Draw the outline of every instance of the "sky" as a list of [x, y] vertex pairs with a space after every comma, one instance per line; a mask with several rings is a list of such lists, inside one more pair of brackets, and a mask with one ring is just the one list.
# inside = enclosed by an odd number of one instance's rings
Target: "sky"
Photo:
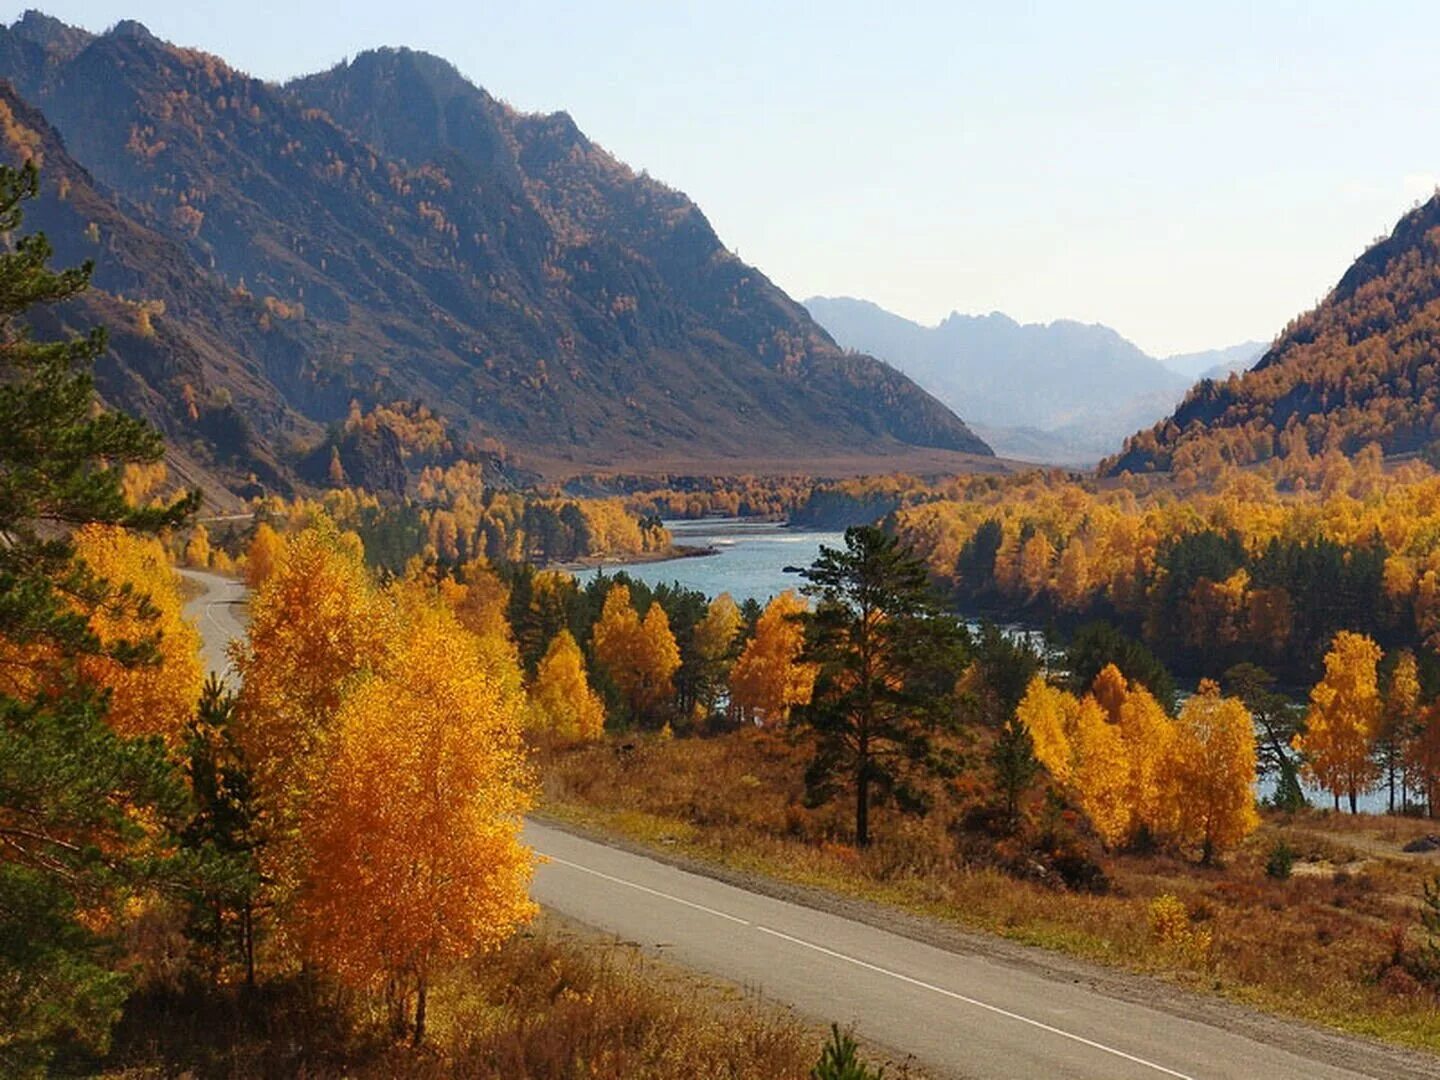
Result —
[[[524, 111], [567, 110], [588, 135], [624, 161], [685, 192], [700, 205], [726, 244], [799, 300], [816, 294], [859, 296], [928, 325], [950, 313], [1001, 311], [1025, 322], [1069, 318], [1110, 325], [1156, 356], [1269, 338], [1324, 296], [1354, 258], [1440, 180], [1440, 99], [1435, 78], [1440, 3], [1424, 2], [1032, 2], [793, 3], [780, 0], [555, 3], [548, 0], [355, 0], [219, 3], [202, 0], [51, 0], [42, 10], [93, 31], [133, 17], [167, 40], [204, 49], [261, 78], [283, 81], [379, 45], [407, 45], [445, 56], [473, 81]], [[23, 8], [0, 6], [7, 23]]]

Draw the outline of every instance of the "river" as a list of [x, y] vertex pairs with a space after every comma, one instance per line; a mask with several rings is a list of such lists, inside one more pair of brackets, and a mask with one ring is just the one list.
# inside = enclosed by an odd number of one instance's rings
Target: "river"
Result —
[[630, 565], [619, 568], [634, 579], [652, 585], [675, 582], [711, 597], [727, 591], [738, 604], [752, 598], [762, 604], [786, 588], [798, 590], [804, 581], [798, 573], [787, 572], [786, 567], [807, 567], [818, 557], [821, 546], [843, 547], [843, 532], [799, 530], [780, 523], [729, 518], [665, 521], [677, 545], [713, 549], [713, 554]]

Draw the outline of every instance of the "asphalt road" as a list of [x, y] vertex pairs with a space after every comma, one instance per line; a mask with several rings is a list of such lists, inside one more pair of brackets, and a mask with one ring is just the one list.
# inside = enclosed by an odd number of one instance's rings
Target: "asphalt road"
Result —
[[[532, 891], [538, 902], [572, 919], [686, 966], [762, 992], [819, 1021], [853, 1024], [857, 1033], [946, 1076], [984, 1078], [1074, 1078], [1328, 1080], [1345, 1077], [1440, 1077], [1440, 1060], [1294, 1027], [1273, 1043], [1246, 1033], [1268, 1025], [1240, 1025], [1241, 1030], [1198, 1018], [1108, 995], [1059, 966], [1047, 971], [1045, 954], [1036, 949], [1023, 966], [990, 956], [944, 949], [862, 922], [750, 891], [530, 820], [524, 837], [543, 858]], [[243, 633], [244, 584], [212, 573], [180, 571], [206, 590], [185, 606], [200, 627], [208, 666], [233, 679], [225, 646]]]
[[532, 895], [545, 906], [692, 968], [762, 992], [818, 1020], [854, 1024], [857, 1032], [948, 1076], [993, 1078], [1196, 1078], [1325, 1080], [1343, 1077], [1440, 1076], [1440, 1062], [1370, 1044], [1315, 1032], [1313, 1049], [1287, 1049], [1205, 1022], [1111, 997], [1092, 988], [989, 957], [949, 951], [856, 921], [752, 892], [532, 821], [526, 824], [526, 840], [548, 859], [538, 869]]
[[231, 682], [235, 676], [227, 651], [228, 643], [244, 634], [243, 609], [247, 591], [243, 582], [210, 572], [184, 568], [177, 571], [184, 577], [202, 587], [204, 591], [186, 602], [184, 612], [199, 628], [202, 639], [202, 654], [208, 671], [217, 672], [225, 682]]

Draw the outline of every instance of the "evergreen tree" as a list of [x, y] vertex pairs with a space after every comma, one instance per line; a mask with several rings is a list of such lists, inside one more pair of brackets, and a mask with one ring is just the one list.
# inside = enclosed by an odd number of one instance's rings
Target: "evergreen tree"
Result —
[[855, 798], [855, 837], [860, 848], [871, 843], [870, 814], [873, 795], [893, 795], [903, 810], [924, 811], [926, 801], [918, 779], [952, 772], [956, 764], [957, 709], [955, 688], [964, 660], [960, 626], [938, 609], [922, 562], [877, 527], [847, 528], [844, 549], [822, 547], [818, 560], [802, 573], [807, 582], [803, 592], [817, 600], [817, 609], [807, 617], [807, 642], [799, 660], [819, 666], [812, 699], [794, 715], [815, 736], [815, 754], [805, 776], [811, 804], [823, 803], [848, 788]]
[[[114, 969], [111, 942], [93, 928], [104, 923], [96, 914], [118, 904], [122, 894], [165, 872], [173, 846], [169, 826], [184, 814], [185, 792], [158, 739], [124, 739], [105, 723], [104, 698], [79, 677], [46, 681], [66, 688], [31, 701], [0, 694], [0, 1009], [7, 1031], [0, 1043], [0, 1072], [13, 1076], [40, 1070], [57, 1043], [68, 1040], [102, 1048], [125, 993], [125, 977]], [[95, 407], [91, 366], [106, 344], [103, 330], [42, 343], [30, 337], [23, 315], [34, 306], [59, 304], [80, 295], [89, 284], [90, 265], [59, 271], [49, 268], [50, 247], [41, 234], [21, 237], [0, 254], [0, 643], [0, 669], [38, 645], [65, 667], [82, 655], [105, 654], [125, 664], [143, 663], [155, 655], [154, 639], [99, 641], [89, 617], [100, 605], [148, 610], [143, 596], [112, 586], [74, 557], [73, 530], [95, 522], [149, 532], [181, 523], [198, 503], [198, 492], [160, 507], [134, 508], [125, 498], [121, 477], [126, 463], [153, 463], [164, 451], [159, 435], [135, 419]], [[22, 203], [38, 193], [38, 170], [31, 162], [20, 169], [0, 167], [0, 233], [12, 236], [22, 223]]]

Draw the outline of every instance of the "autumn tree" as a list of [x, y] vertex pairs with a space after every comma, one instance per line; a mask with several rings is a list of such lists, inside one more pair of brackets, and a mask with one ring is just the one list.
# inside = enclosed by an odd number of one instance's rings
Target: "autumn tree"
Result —
[[349, 681], [375, 666], [392, 636], [388, 605], [374, 587], [357, 543], [324, 520], [289, 537], [276, 569], [251, 597], [249, 625], [244, 643], [234, 646], [241, 687], [236, 734], [256, 782], [260, 832], [267, 838], [261, 861], [276, 901], [283, 903], [302, 878], [307, 858], [300, 828], [304, 811], [324, 774], [328, 742]]
[[1254, 730], [1251, 716], [1239, 699], [1222, 697], [1216, 684], [1206, 679], [1197, 694], [1187, 700], [1178, 716], [1170, 752], [1167, 782], [1175, 838], [1182, 844], [1198, 848], [1206, 865], [1248, 835], [1260, 823], [1254, 806], [1255, 758]]
[[802, 616], [809, 611], [806, 602], [791, 590], [784, 590], [771, 599], [757, 623], [755, 634], [747, 642], [731, 673], [730, 681], [731, 703], [743, 718], [774, 724], [787, 720], [792, 707], [809, 702], [815, 680], [815, 667], [799, 660], [805, 644]]
[[1393, 814], [1396, 809], [1396, 791], [1398, 778], [1403, 801], [1405, 788], [1403, 768], [1409, 757], [1409, 747], [1415, 736], [1421, 708], [1421, 692], [1418, 666], [1414, 653], [1404, 649], [1399, 655], [1389, 677], [1385, 692], [1381, 720], [1374, 739], [1379, 768], [1385, 778], [1388, 791], [1388, 811]]
[[632, 721], [642, 723], [654, 720], [662, 708], [674, 696], [672, 677], [680, 665], [679, 651], [663, 608], [653, 602], [644, 619], [640, 619], [631, 602], [629, 587], [616, 583], [607, 593], [601, 613], [592, 631], [593, 652], [625, 700]]
[[267, 522], [262, 521], [256, 527], [252, 538], [246, 550], [245, 571], [245, 581], [252, 590], [258, 589], [273, 573], [284, 553], [285, 542], [278, 532]]
[[869, 846], [871, 799], [877, 793], [894, 796], [902, 810], [922, 811], [927, 803], [922, 783], [927, 776], [942, 775], [954, 768], [954, 740], [959, 736], [955, 690], [956, 674], [964, 668], [959, 627], [939, 610], [922, 562], [877, 527], [847, 528], [842, 549], [822, 547], [818, 558], [803, 574], [807, 582], [803, 591], [817, 602], [816, 610], [807, 616], [806, 648], [799, 659], [818, 667], [812, 700], [795, 714], [814, 739], [814, 754], [806, 775], [808, 800], [818, 805], [847, 789], [854, 797], [856, 846]]
[[150, 638], [153, 648], [147, 662], [127, 664], [112, 655], [82, 656], [78, 666], [86, 678], [109, 693], [107, 720], [123, 737], [157, 735], [173, 747], [179, 744], [197, 702], [204, 679], [198, 631], [184, 616], [178, 581], [158, 540], [115, 526], [90, 525], [76, 532], [74, 540], [78, 558], [94, 573], [118, 586], [123, 599], [100, 606], [91, 613], [90, 628], [103, 647]]
[[200, 569], [207, 569], [211, 562], [211, 548], [208, 530], [203, 524], [196, 524], [192, 530], [183, 552], [184, 561], [188, 566]]
[[705, 615], [696, 625], [693, 638], [693, 647], [697, 656], [699, 669], [696, 681], [697, 702], [706, 713], [713, 712], [721, 689], [727, 685], [730, 669], [735, 659], [734, 648], [742, 626], [742, 616], [739, 608], [728, 592], [722, 592], [710, 601]]
[[1305, 773], [1333, 796], [1338, 810], [1341, 795], [1347, 796], [1352, 813], [1357, 811], [1358, 794], [1371, 788], [1378, 774], [1370, 750], [1383, 713], [1383, 703], [1378, 689], [1377, 668], [1382, 652], [1371, 638], [1345, 630], [1336, 635], [1326, 656], [1324, 677], [1311, 690], [1305, 733], [1296, 737], [1295, 745], [1305, 758]]
[[44, 679], [61, 691], [34, 696], [0, 688], [0, 1018], [0, 1062], [7, 1073], [41, 1072], [57, 1044], [65, 1039], [102, 1051], [127, 990], [127, 976], [115, 966], [114, 935], [125, 927], [123, 899], [180, 876], [172, 858], [175, 837], [167, 826], [182, 810], [186, 792], [158, 741], [125, 738], [107, 723], [103, 695], [85, 679], [63, 677], [85, 657], [103, 656], [124, 664], [144, 663], [155, 656], [151, 635], [103, 644], [91, 623], [93, 611], [136, 600], [75, 556], [73, 530], [93, 524], [149, 533], [182, 525], [198, 503], [198, 494], [138, 508], [125, 497], [125, 466], [157, 464], [164, 448], [159, 434], [141, 422], [98, 406], [90, 369], [106, 345], [103, 331], [39, 342], [28, 333], [27, 311], [69, 301], [88, 287], [90, 266], [55, 272], [48, 265], [51, 249], [42, 235], [20, 235], [21, 204], [39, 192], [39, 173], [32, 162], [19, 169], [0, 167], [0, 229], [9, 239], [0, 255], [0, 644], [0, 666], [13, 684], [13, 662], [29, 663], [39, 649], [61, 668]]
[[568, 628], [557, 634], [540, 663], [531, 690], [531, 697], [539, 730], [560, 743], [575, 743], [591, 741], [602, 737], [606, 712], [603, 703], [589, 685], [582, 652]]
[[509, 705], [485, 671], [474, 642], [445, 604], [410, 592], [399, 598], [396, 631], [375, 666], [345, 695], [335, 715], [314, 800], [303, 816], [307, 844], [313, 855], [299, 897], [300, 936], [306, 956], [354, 987], [391, 990], [392, 1005], [414, 1004], [412, 1031], [417, 1046], [425, 1037], [428, 994], [439, 961], [469, 956], [499, 945], [536, 910], [526, 895], [534, 859], [520, 841], [521, 818], [532, 798], [522, 742], [523, 717]]

